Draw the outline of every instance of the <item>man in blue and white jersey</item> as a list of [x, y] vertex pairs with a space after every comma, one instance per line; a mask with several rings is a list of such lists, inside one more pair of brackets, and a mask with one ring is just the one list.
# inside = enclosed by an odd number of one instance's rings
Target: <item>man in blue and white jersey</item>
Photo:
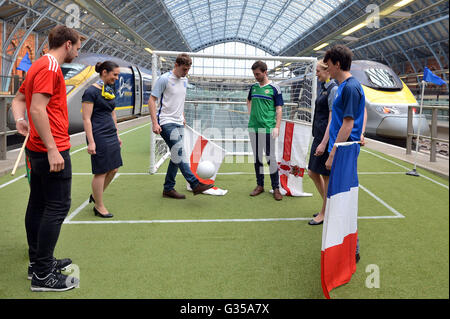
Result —
[[186, 195], [178, 193], [174, 188], [176, 176], [179, 168], [192, 189], [195, 196], [214, 186], [201, 183], [192, 172], [189, 165], [185, 160], [184, 153], [183, 140], [185, 119], [184, 116], [184, 106], [188, 81], [186, 77], [192, 64], [192, 60], [188, 55], [183, 53], [177, 56], [173, 70], [160, 76], [152, 90], [148, 103], [152, 122], [152, 131], [156, 134], [160, 134], [170, 149], [171, 153], [171, 159], [167, 171], [164, 186], [163, 197], [179, 199], [184, 199]]

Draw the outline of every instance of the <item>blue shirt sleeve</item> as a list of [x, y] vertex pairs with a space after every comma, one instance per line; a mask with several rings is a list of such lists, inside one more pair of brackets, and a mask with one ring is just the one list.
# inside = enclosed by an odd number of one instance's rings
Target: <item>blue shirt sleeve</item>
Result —
[[332, 109], [332, 107], [337, 95], [338, 86], [337, 85], [332, 88], [328, 97], [328, 105], [330, 112]]
[[282, 106], [284, 105], [284, 101], [282, 95], [280, 87], [277, 85], [272, 85], [272, 86], [274, 90], [274, 99], [275, 107], [278, 106]]
[[164, 91], [168, 82], [168, 75], [167, 77], [164, 73], [156, 82], [155, 85], [152, 90], [151, 95], [159, 99]]
[[343, 118], [347, 117], [351, 117], [352, 119], [356, 120], [360, 112], [359, 107], [362, 96], [356, 86], [346, 84], [341, 93], [342, 97], [342, 102], [344, 107], [343, 112]]

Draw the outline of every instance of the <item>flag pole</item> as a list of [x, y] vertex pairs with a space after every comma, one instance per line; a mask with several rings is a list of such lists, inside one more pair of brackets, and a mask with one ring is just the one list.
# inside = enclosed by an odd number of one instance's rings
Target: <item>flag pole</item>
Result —
[[422, 112], [424, 95], [424, 91], [426, 83], [424, 80], [421, 81], [422, 85], [421, 99], [420, 106], [419, 117], [417, 134], [416, 141], [416, 152], [414, 160], [414, 166], [413, 170], [406, 173], [408, 175], [419, 177], [420, 176], [418, 172], [417, 174], [416, 168], [417, 164], [417, 159], [419, 144], [419, 138], [420, 134], [421, 124], [422, 116], [421, 118]]
[[14, 176], [19, 164], [21, 158], [28, 140], [29, 136], [29, 131], [26, 136], [15, 163], [13, 169], [11, 173], [11, 176]]

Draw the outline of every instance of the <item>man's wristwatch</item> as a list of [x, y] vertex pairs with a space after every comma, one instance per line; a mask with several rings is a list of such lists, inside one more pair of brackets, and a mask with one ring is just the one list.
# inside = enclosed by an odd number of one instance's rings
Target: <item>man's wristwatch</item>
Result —
[[15, 120], [16, 123], [20, 121], [24, 121], [26, 120], [22, 117]]

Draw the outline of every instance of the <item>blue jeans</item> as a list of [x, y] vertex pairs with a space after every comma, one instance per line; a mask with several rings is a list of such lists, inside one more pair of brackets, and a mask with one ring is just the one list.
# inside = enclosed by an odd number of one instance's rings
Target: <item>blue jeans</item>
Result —
[[169, 148], [171, 153], [170, 160], [166, 175], [164, 186], [164, 191], [169, 191], [174, 189], [176, 183], [175, 179], [179, 168], [186, 180], [192, 189], [197, 188], [199, 181], [192, 172], [188, 163], [186, 162], [183, 143], [184, 127], [185, 126], [173, 123], [169, 123], [161, 126], [162, 130], [160, 134]]

